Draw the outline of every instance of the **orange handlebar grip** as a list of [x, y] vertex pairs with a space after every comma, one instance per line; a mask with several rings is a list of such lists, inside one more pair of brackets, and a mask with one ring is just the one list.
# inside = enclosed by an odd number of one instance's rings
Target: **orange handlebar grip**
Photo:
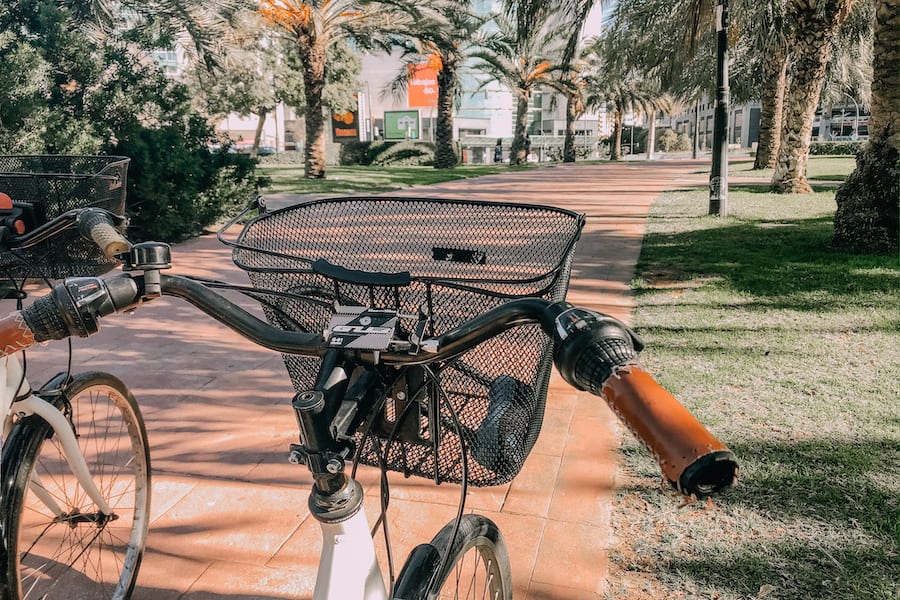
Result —
[[34, 337], [31, 329], [23, 317], [20, 311], [16, 311], [0, 319], [0, 357], [5, 357], [26, 349], [34, 345], [35, 343]]
[[738, 472], [737, 461], [732, 452], [709, 432], [686, 408], [647, 373], [637, 366], [629, 365], [618, 370], [607, 379], [602, 388], [602, 396], [620, 419], [655, 456], [667, 480], [681, 493], [702, 498], [733, 484]]

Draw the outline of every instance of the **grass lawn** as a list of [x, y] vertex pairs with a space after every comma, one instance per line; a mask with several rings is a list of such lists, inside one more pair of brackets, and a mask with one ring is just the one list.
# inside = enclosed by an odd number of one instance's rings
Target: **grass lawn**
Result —
[[623, 441], [624, 464], [612, 519], [615, 534], [609, 597], [618, 598], [900, 599], [900, 295], [898, 257], [852, 256], [830, 249], [835, 192], [824, 191], [805, 196], [780, 196], [734, 185], [730, 195], [731, 217], [705, 217], [708, 199], [706, 190], [667, 193], [654, 205], [634, 285], [637, 303], [634, 324], [648, 346], [641, 355], [646, 367], [736, 453], [742, 468], [738, 485], [710, 503], [682, 503], [670, 493], [661, 493], [659, 467], [629, 434]]
[[[855, 169], [855, 156], [811, 156], [808, 161], [807, 176], [809, 180], [841, 181]], [[731, 183], [740, 184], [739, 177], [756, 177], [771, 178], [775, 169], [753, 170], [753, 159], [748, 160], [734, 161], [729, 162], [729, 175], [734, 177], [738, 180]]]
[[262, 190], [263, 194], [289, 193], [294, 194], [375, 194], [417, 185], [427, 185], [458, 179], [498, 173], [504, 173], [523, 168], [532, 168], [532, 164], [513, 167], [506, 165], [460, 165], [453, 169], [435, 169], [431, 167], [408, 166], [398, 167], [328, 166], [325, 179], [312, 180], [304, 179], [302, 164], [286, 164], [284, 165], [264, 165], [259, 168], [271, 181], [270, 185]]

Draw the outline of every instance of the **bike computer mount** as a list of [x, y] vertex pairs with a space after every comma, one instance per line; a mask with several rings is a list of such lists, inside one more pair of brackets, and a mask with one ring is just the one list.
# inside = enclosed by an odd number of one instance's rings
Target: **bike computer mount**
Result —
[[[422, 340], [428, 328], [430, 318], [420, 309], [418, 314], [404, 314], [395, 309], [390, 309], [356, 306], [336, 305], [335, 310], [324, 333], [324, 337], [329, 348], [378, 352], [389, 351], [406, 351], [412, 354], [417, 354]], [[413, 321], [412, 326], [405, 326], [403, 322]]]

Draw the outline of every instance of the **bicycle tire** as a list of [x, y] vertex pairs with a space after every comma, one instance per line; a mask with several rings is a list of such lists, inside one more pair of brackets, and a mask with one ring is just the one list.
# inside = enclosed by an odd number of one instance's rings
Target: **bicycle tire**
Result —
[[[112, 507], [115, 517], [105, 520], [72, 474], [49, 424], [36, 414], [19, 420], [11, 432], [3, 453], [2, 525], [5, 541], [3, 555], [6, 592], [2, 597], [15, 600], [67, 598], [102, 599], [124, 599], [129, 597], [136, 580], [146, 541], [150, 506], [150, 475], [149, 452], [145, 427], [136, 400], [120, 380], [109, 374], [92, 372], [75, 376], [62, 393], [45, 397], [62, 410], [68, 402], [81, 449], [98, 488]], [[38, 499], [30, 482], [36, 472], [42, 487], [50, 493], [64, 513], [59, 517]]]
[[493, 600], [512, 600], [512, 578], [508, 552], [501, 533], [494, 522], [482, 515], [466, 514], [462, 518], [457, 535], [453, 538], [455, 520], [445, 525], [429, 544], [423, 544], [412, 552], [398, 577], [393, 596], [394, 600], [430, 600], [482, 598]]

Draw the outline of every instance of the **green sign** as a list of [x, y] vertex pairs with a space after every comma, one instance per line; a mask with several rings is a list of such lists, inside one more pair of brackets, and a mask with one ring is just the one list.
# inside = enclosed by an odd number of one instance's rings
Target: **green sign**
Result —
[[394, 140], [419, 139], [419, 112], [415, 110], [408, 110], [406, 111], [386, 111], [384, 114], [384, 140]]

